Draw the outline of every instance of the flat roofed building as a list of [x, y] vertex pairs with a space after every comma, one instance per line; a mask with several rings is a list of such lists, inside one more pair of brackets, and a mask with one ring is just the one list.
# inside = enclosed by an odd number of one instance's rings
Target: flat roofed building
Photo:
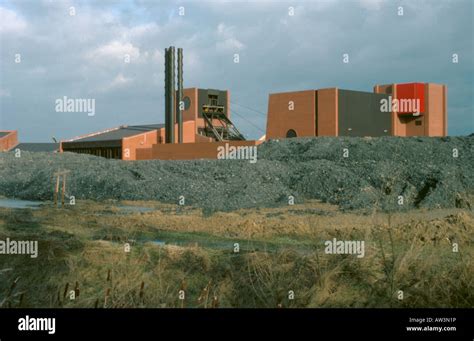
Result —
[[87, 154], [116, 159], [135, 159], [136, 148], [150, 147], [160, 141], [159, 131], [164, 129], [164, 124], [151, 124], [146, 125], [122, 126], [86, 135], [81, 136], [65, 141], [61, 141], [61, 145], [60, 150], [64, 152], [71, 152]]
[[269, 98], [266, 139], [314, 136], [447, 136], [446, 86], [432, 83], [406, 83], [404, 84], [380, 85], [374, 86], [374, 92], [353, 91], [334, 88], [290, 92], [270, 94]]

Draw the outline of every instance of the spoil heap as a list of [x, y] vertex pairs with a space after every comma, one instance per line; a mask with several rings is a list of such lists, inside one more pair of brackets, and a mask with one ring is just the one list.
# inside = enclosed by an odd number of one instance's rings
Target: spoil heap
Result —
[[[258, 147], [258, 162], [252, 163], [242, 160], [162, 161], [158, 160], [130, 162], [69, 153], [55, 154], [23, 152], [20, 158], [15, 158], [14, 153], [0, 153], [0, 195], [29, 200], [53, 200], [53, 173], [59, 169], [71, 170], [67, 185], [67, 194], [79, 199], [156, 200], [177, 203], [179, 196], [184, 196], [186, 205], [195, 205], [212, 211], [288, 204], [288, 195], [294, 196], [296, 203], [309, 199], [317, 199], [338, 205], [343, 209], [371, 209], [375, 206], [383, 210], [400, 210], [417, 207], [471, 207], [470, 198], [474, 193], [474, 137], [414, 138], [383, 137], [379, 138], [301, 138], [269, 141]], [[399, 196], [403, 196], [403, 205], [399, 205]], [[457, 150], [458, 156], [453, 158], [453, 150]]]

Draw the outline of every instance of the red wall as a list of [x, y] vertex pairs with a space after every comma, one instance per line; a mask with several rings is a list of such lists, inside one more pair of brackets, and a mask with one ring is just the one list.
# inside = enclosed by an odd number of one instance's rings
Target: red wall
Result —
[[[309, 136], [316, 136], [316, 116], [315, 118], [316, 92], [313, 90], [302, 91], [270, 94], [269, 97], [268, 112], [266, 134], [266, 139], [286, 138], [287, 132], [291, 129], [295, 131], [298, 137]], [[294, 106], [290, 107], [291, 101]]]
[[[134, 150], [130, 154], [130, 158], [123, 157], [124, 160], [140, 160], [151, 159], [152, 151], [152, 147], [156, 145], [165, 145], [164, 140], [165, 142], [165, 130], [166, 129], [162, 128], [157, 131], [154, 131], [155, 135], [156, 135], [154, 139], [148, 139], [146, 143], [136, 143], [135, 141], [139, 142], [142, 140], [138, 139], [143, 134], [128, 138], [123, 139], [123, 151], [128, 147], [130, 151]], [[199, 138], [199, 135], [195, 134], [195, 121], [187, 121], [183, 123], [183, 144], [188, 144], [198, 142], [208, 142], [213, 139], [210, 139], [205, 137]], [[176, 137], [178, 130], [178, 124], [175, 124], [175, 131]], [[166, 144], [167, 145], [175, 145], [173, 144]]]
[[[419, 100], [419, 106], [420, 104], [419, 111], [421, 113], [425, 113], [425, 88], [424, 90], [425, 85], [422, 83], [407, 83], [403, 84], [396, 84], [397, 98], [399, 101], [399, 106], [402, 100]], [[398, 112], [400, 114], [411, 114], [415, 111], [404, 110], [400, 106]]]
[[317, 136], [338, 136], [338, 88], [329, 88], [327, 89], [323, 89], [317, 90], [318, 106], [317, 120], [318, 122], [317, 132]]
[[205, 159], [217, 159], [218, 149], [219, 146], [223, 146], [227, 143], [231, 146], [256, 146], [262, 142], [257, 141], [225, 141], [221, 142], [195, 143], [171, 144], [156, 144], [151, 148], [136, 151], [138, 156], [137, 160], [157, 159], [166, 160], [182, 160]]
[[136, 152], [137, 148], [146, 148], [146, 147], [150, 148], [154, 144], [158, 143], [158, 131], [156, 130], [151, 131], [129, 137], [123, 138], [122, 143], [122, 160], [136, 160]]
[[18, 135], [17, 131], [7, 131], [10, 133], [0, 138], [0, 152], [4, 151], [8, 151], [15, 147], [18, 143]]

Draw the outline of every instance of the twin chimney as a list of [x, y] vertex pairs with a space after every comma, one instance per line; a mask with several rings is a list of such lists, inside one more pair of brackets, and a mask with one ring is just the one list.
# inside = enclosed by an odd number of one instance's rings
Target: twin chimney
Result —
[[[183, 48], [177, 48], [177, 63], [175, 63], [175, 47], [171, 46], [165, 50], [165, 143], [176, 143], [175, 134], [175, 124], [178, 123], [178, 134], [177, 143], [183, 143], [183, 126], [182, 111], [183, 107], [182, 103], [183, 91]], [[175, 73], [175, 64], [177, 64], [177, 88], [176, 90]]]

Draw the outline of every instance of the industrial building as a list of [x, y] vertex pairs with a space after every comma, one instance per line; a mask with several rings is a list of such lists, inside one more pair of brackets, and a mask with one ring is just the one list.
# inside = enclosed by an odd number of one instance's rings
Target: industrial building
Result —
[[398, 84], [376, 85], [374, 88], [374, 93], [387, 94], [393, 97], [391, 98], [399, 99], [399, 103], [412, 99], [419, 99], [421, 108], [419, 115], [415, 115], [409, 110], [400, 107], [398, 111], [392, 111], [391, 122], [391, 134], [394, 136], [447, 136], [447, 85], [428, 83], [408, 83], [406, 84]]
[[[406, 83], [398, 84], [375, 85], [374, 92], [355, 91], [332, 88], [270, 94], [268, 107], [266, 139], [320, 136], [447, 136], [447, 90], [445, 85], [429, 83]], [[57, 151], [83, 153], [109, 158], [128, 160], [169, 159], [212, 159], [217, 157], [217, 151], [219, 147], [229, 143], [235, 146], [256, 146], [264, 140], [247, 141], [230, 120], [230, 92], [226, 90], [191, 88], [175, 91], [171, 85], [166, 93], [167, 104], [164, 124], [121, 126], [77, 137], [57, 143], [18, 143], [18, 131], [0, 131], [0, 151], [13, 150], [51, 152]], [[177, 106], [176, 98], [181, 98], [181, 106]]]
[[16, 150], [31, 152], [59, 152], [60, 144], [58, 143], [20, 143], [11, 150], [17, 151]]
[[187, 159], [216, 158], [218, 147], [229, 143], [236, 146], [254, 146], [260, 142], [254, 141], [247, 141], [230, 120], [230, 94], [228, 90], [205, 89], [193, 88], [183, 89], [182, 68], [182, 49], [177, 49], [177, 87], [175, 87], [175, 50], [173, 46], [165, 50], [165, 124], [131, 126], [123, 126], [62, 141], [60, 151], [69, 152], [83, 153], [110, 158], [129, 160], [166, 159]]
[[120, 159], [128, 159], [135, 160], [136, 148], [140, 148], [150, 147], [154, 144], [159, 143], [164, 139], [164, 124], [154, 124], [150, 125], [122, 126], [105, 130], [73, 138], [60, 142], [60, 152], [71, 152], [95, 155], [107, 158]]
[[[256, 141], [246, 141], [230, 120], [230, 92], [225, 90], [189, 88], [183, 90], [182, 131], [182, 143], [170, 143], [166, 143], [166, 124], [161, 124], [122, 126], [77, 137], [62, 141], [60, 151], [82, 153], [111, 158], [129, 160], [164, 159], [174, 159], [215, 158], [217, 148], [222, 142], [231, 141], [236, 145], [255, 145]], [[175, 122], [173, 138], [175, 142], [179, 135], [179, 125]]]
[[176, 122], [172, 130], [173, 136], [169, 137], [173, 142], [166, 143], [166, 128], [159, 133], [163, 137], [149, 148], [140, 148], [136, 150], [136, 160], [157, 159], [216, 159], [218, 147], [227, 144], [238, 146], [254, 146], [260, 143], [259, 141], [247, 141], [231, 121], [230, 114], [230, 92], [226, 90], [190, 88], [182, 90], [181, 128], [182, 132], [180, 140], [180, 125], [177, 119], [173, 119], [172, 114], [165, 115], [165, 120]]
[[17, 150], [31, 152], [59, 152], [60, 143], [19, 143], [18, 138], [18, 132], [15, 130], [10, 130], [8, 131], [0, 131], [0, 152], [17, 151]]
[[[224, 146], [255, 146], [269, 139], [328, 136], [447, 136], [447, 89], [445, 85], [429, 83], [411, 83], [375, 85], [372, 92], [357, 91], [332, 88], [269, 94], [266, 135], [257, 141], [247, 141], [231, 121], [230, 112], [230, 92], [226, 90], [191, 88], [183, 89], [183, 50], [170, 47], [165, 50], [165, 123], [158, 124], [121, 126], [61, 141], [59, 145], [59, 151], [89, 154], [109, 158], [128, 160], [171, 159], [214, 159], [218, 157], [218, 149]], [[0, 131], [0, 150], [9, 150], [18, 145], [17, 131]], [[25, 150], [29, 148], [58, 150], [58, 145], [28, 146], [21, 144]]]
[[11, 130], [7, 130], [9, 131], [0, 131], [0, 152], [8, 151], [18, 145], [18, 135], [17, 131]]
[[[444, 85], [429, 83], [405, 83], [401, 84], [375, 85], [374, 92], [368, 92], [331, 88], [270, 94], [268, 107], [266, 139], [301, 137], [336, 136], [447, 136], [447, 91]], [[134, 126], [123, 126], [61, 142], [61, 151], [69, 151], [127, 160], [216, 158], [218, 147], [228, 143], [238, 146], [255, 146], [263, 141], [247, 141], [230, 120], [230, 92], [226, 90], [188, 88], [181, 91], [182, 107], [177, 109], [175, 100], [169, 102], [165, 116], [165, 124]], [[167, 137], [167, 126], [170, 133]], [[173, 91], [178, 99], [178, 93]]]
[[334, 88], [270, 94], [268, 108], [266, 139], [319, 136], [447, 136], [447, 90], [445, 85], [429, 83], [406, 83], [403, 84], [376, 85], [373, 92], [364, 92]]

